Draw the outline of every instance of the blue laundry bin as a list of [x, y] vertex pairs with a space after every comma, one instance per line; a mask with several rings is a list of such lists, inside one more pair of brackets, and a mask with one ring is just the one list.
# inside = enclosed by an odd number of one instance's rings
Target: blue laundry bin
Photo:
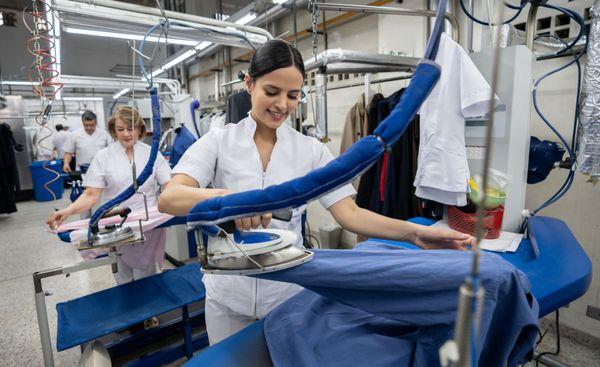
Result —
[[44, 185], [53, 180], [47, 187], [53, 192], [57, 199], [61, 199], [64, 191], [63, 182], [62, 178], [51, 172], [44, 168], [44, 166], [60, 175], [62, 172], [62, 160], [54, 160], [52, 161], [40, 161], [29, 164], [29, 167], [32, 177], [35, 201], [42, 202], [52, 201], [54, 199], [52, 195], [44, 186]]

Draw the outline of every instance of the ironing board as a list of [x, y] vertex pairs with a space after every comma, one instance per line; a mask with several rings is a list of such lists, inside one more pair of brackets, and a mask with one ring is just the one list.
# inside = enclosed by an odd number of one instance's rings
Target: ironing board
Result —
[[[580, 297], [586, 292], [590, 284], [592, 275], [591, 261], [564, 222], [554, 218], [535, 216], [528, 223], [529, 239], [523, 239], [516, 253], [502, 253], [502, 257], [527, 275], [532, 285], [532, 292], [538, 301], [540, 309], [539, 317], [542, 317], [566, 305]], [[205, 350], [186, 363], [186, 367], [209, 366], [213, 367], [222, 366], [272, 366], [262, 328], [262, 321], [258, 321], [232, 336]], [[371, 239], [367, 241], [390, 244], [415, 249], [415, 245], [389, 240]], [[431, 226], [435, 221], [423, 218], [413, 218], [411, 222]], [[239, 350], [250, 351], [247, 355]]]
[[[136, 281], [111, 288], [69, 301], [57, 304], [58, 321], [57, 326], [57, 350], [61, 351], [99, 338], [110, 333], [120, 330], [155, 316], [180, 308], [182, 309], [182, 322], [184, 330], [184, 343], [169, 352], [175, 360], [185, 354], [191, 357], [192, 351], [205, 347], [208, 343], [206, 332], [198, 338], [192, 339], [190, 315], [188, 311], [189, 304], [203, 300], [205, 296], [205, 291], [202, 281], [202, 275], [198, 263], [193, 263]], [[142, 361], [151, 365], [154, 359], [151, 354]]]

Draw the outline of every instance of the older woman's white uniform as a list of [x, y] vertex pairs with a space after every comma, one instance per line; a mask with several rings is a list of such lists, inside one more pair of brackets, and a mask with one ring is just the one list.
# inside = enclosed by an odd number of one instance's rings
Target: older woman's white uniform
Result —
[[[173, 174], [185, 174], [195, 179], [200, 187], [205, 187], [211, 182], [214, 188], [228, 189], [236, 192], [262, 188], [281, 183], [305, 174], [328, 163], [334, 158], [325, 145], [312, 138], [304, 136], [285, 124], [276, 130], [277, 140], [267, 167], [264, 171], [260, 157], [253, 139], [257, 124], [250, 116], [235, 124], [229, 124], [223, 128], [212, 130], [189, 148], [173, 170]], [[206, 324], [211, 345], [236, 332], [255, 320], [263, 317], [272, 309], [302, 289], [297, 285], [238, 276], [208, 275], [203, 277], [207, 293], [205, 306], [206, 312]], [[301, 217], [306, 207], [294, 209], [292, 220], [288, 223], [276, 220], [271, 221], [270, 228], [286, 229], [294, 231], [298, 236], [297, 246], [302, 246], [301, 225]], [[327, 208], [344, 198], [354, 195], [355, 191], [351, 185], [347, 185], [322, 197], [319, 202]]]
[[[103, 202], [110, 200], [132, 184], [132, 175], [131, 164], [121, 143], [117, 141], [98, 152], [92, 161], [88, 170], [83, 179], [84, 186], [103, 189]], [[114, 275], [118, 284], [122, 284], [148, 276], [156, 273], [156, 262], [162, 267], [165, 246], [166, 234], [164, 227], [144, 232], [147, 239], [143, 244], [126, 245], [118, 247], [118, 273]], [[148, 206], [156, 205], [159, 186], [167, 183], [170, 179], [170, 168], [162, 155], [158, 153], [152, 174], [140, 189], [146, 194]], [[134, 147], [135, 158], [138, 177], [149, 159], [151, 147], [143, 142], [137, 142]], [[139, 211], [144, 209], [143, 199], [141, 195], [134, 195], [119, 206], [128, 207], [135, 211]]]

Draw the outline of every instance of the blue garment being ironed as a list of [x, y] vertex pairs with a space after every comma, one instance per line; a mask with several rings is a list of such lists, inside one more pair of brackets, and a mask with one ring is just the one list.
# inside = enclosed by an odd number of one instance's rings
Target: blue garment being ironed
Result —
[[178, 162], [181, 158], [185, 152], [196, 140], [195, 136], [184, 126], [181, 126], [179, 132], [177, 132], [176, 136], [173, 143], [173, 146], [169, 162], [170, 167], [173, 168]]
[[[366, 242], [353, 251], [330, 250], [316, 250], [314, 259], [299, 266], [272, 273], [256, 275], [261, 278], [298, 284], [307, 288], [275, 309], [265, 318], [264, 330], [270, 354], [275, 366], [439, 366], [438, 350], [444, 342], [452, 337], [458, 298], [458, 289], [470, 272], [472, 261], [472, 252], [450, 250], [425, 251], [409, 250], [374, 242]], [[477, 346], [479, 366], [515, 366], [531, 358], [537, 333], [538, 304], [529, 291], [531, 286], [525, 275], [497, 255], [484, 253], [481, 259], [481, 282], [486, 292], [481, 324], [481, 332]]]

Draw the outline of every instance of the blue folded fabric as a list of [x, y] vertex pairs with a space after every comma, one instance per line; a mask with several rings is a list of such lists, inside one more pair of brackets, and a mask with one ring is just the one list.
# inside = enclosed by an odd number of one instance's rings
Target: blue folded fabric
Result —
[[[453, 250], [423, 251], [407, 250], [374, 242], [367, 242], [352, 251], [330, 250], [316, 250], [312, 261], [290, 269], [256, 276], [260, 278], [299, 284], [307, 289], [279, 306], [266, 317], [264, 330], [272, 360], [276, 366], [346, 366], [366, 363], [370, 366], [439, 366], [438, 350], [444, 342], [452, 337], [458, 298], [458, 289], [470, 272], [473, 253]], [[498, 256], [485, 253], [481, 259], [481, 282], [486, 292], [478, 348], [479, 366], [516, 366], [531, 357], [538, 330], [537, 324], [538, 304], [531, 294], [529, 281], [520, 271]]]

